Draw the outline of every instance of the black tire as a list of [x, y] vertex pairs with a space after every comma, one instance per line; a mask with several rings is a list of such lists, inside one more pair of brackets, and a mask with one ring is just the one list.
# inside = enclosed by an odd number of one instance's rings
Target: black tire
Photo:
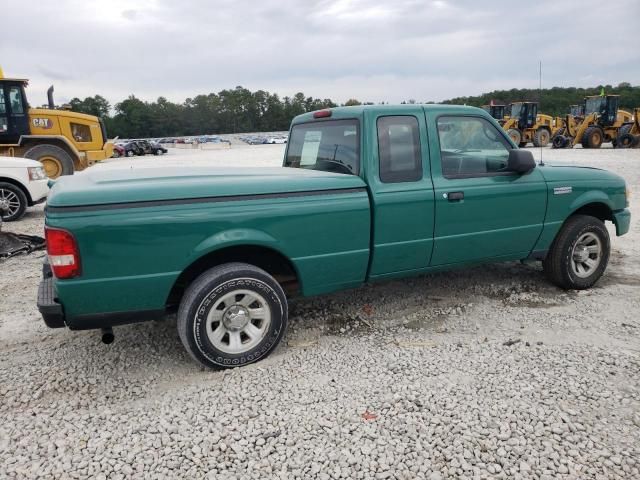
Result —
[[552, 144], [552, 148], [565, 148], [569, 140], [568, 138], [563, 136], [564, 135], [556, 135], [553, 139]]
[[[66, 175], [72, 175], [74, 172], [74, 162], [70, 155], [63, 149], [55, 145], [47, 144], [41, 144], [28, 149], [25, 153], [23, 157], [39, 161], [43, 164], [47, 173], [51, 178], [55, 178]], [[52, 166], [56, 162], [56, 170], [54, 171], [52, 167], [48, 163], [50, 162]]]
[[604, 140], [605, 136], [603, 131], [600, 127], [596, 126], [592, 126], [587, 128], [583, 135], [582, 141], [581, 141], [583, 148], [600, 148]]
[[522, 134], [521, 133], [518, 129], [512, 128], [507, 131], [507, 132], [512, 141], [518, 146], [521, 142], [522, 138]]
[[159, 149], [155, 149], [154, 151], [153, 149], [153, 155], [157, 156], [158, 155], [160, 154], [160, 150]]
[[534, 134], [533, 139], [533, 143], [535, 147], [545, 147], [549, 144], [550, 140], [550, 131], [545, 128], [539, 128]]
[[[543, 263], [543, 267], [546, 277], [554, 284], [563, 289], [575, 289], [580, 290], [589, 288], [595, 284], [604, 272], [607, 266], [610, 254], [610, 241], [608, 232], [603, 222], [597, 218], [586, 215], [574, 215], [567, 220], [554, 240], [548, 253]], [[601, 250], [598, 262], [593, 268], [593, 272], [584, 271], [582, 276], [576, 272], [574, 255], [580, 255], [581, 246], [577, 244], [587, 233], [598, 238]], [[581, 264], [583, 271], [585, 264]]]
[[120, 156], [120, 154], [116, 151], [114, 151], [113, 155], [112, 153], [112, 158], [119, 158]]
[[[0, 182], [0, 215], [3, 222], [9, 222], [19, 220], [24, 214], [28, 205], [28, 200], [26, 195], [22, 189], [13, 184], [5, 182]], [[3, 208], [7, 207], [8, 211]]]
[[618, 137], [616, 143], [616, 148], [622, 148], [624, 149], [629, 148], [633, 148], [636, 143], [637, 139], [630, 133], [624, 133]]
[[133, 157], [135, 154], [136, 153], [132, 150], [128, 150], [127, 152], [126, 150], [126, 156], [129, 157]]
[[[285, 334], [288, 318], [288, 306], [284, 292], [276, 280], [266, 272], [252, 265], [241, 263], [228, 263], [213, 268], [203, 273], [188, 287], [180, 304], [177, 317], [177, 327], [182, 343], [193, 358], [204, 366], [212, 368], [231, 368], [250, 364], [266, 357], [275, 349]], [[258, 342], [250, 349], [236, 353], [225, 352], [212, 344], [209, 327], [217, 323], [216, 331], [221, 328], [227, 332], [218, 339], [224, 347], [223, 339], [227, 338], [229, 348], [231, 348], [231, 340], [230, 331], [226, 329], [226, 321], [234, 322], [240, 315], [232, 313], [228, 318], [227, 313], [232, 307], [238, 307], [245, 297], [237, 297], [246, 294], [241, 292], [232, 297], [235, 303], [230, 306], [222, 299], [235, 291], [247, 291], [261, 298], [264, 303], [263, 310], [270, 315], [270, 321], [262, 327], [264, 332]], [[250, 344], [252, 340], [242, 329], [238, 334], [241, 346], [245, 343]], [[220, 313], [220, 320], [211, 320], [207, 318], [215, 306]], [[261, 327], [248, 314], [247, 322]], [[253, 303], [244, 308], [248, 313]], [[255, 319], [261, 323], [266, 320]], [[247, 338], [242, 338], [243, 332]]]

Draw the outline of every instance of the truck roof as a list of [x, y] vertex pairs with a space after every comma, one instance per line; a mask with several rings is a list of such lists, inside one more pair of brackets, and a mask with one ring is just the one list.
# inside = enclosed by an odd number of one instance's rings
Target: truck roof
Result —
[[[488, 118], [493, 118], [484, 110], [477, 107], [462, 105], [438, 104], [409, 104], [391, 105], [385, 104], [383, 105], [367, 105], [345, 106], [322, 109], [331, 111], [330, 117], [324, 117], [327, 119], [342, 119], [360, 117], [366, 112], [381, 112], [390, 115], [397, 114], [401, 115], [406, 113], [406, 111], [416, 111], [416, 109], [422, 109], [426, 111], [432, 111], [458, 113], [465, 112], [479, 114]], [[315, 111], [302, 114], [295, 117], [292, 122], [294, 124], [307, 122], [315, 120]]]

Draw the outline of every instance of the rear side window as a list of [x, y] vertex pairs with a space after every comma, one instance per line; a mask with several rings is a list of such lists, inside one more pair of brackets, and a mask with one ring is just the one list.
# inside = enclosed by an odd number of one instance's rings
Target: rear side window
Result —
[[388, 116], [378, 118], [377, 122], [380, 180], [384, 183], [394, 183], [418, 181], [422, 178], [422, 168], [420, 144], [419, 127], [417, 119], [412, 116]]
[[292, 129], [284, 165], [285, 167], [302, 168], [326, 171], [347, 174], [359, 174], [359, 125], [356, 119], [313, 122], [295, 125]]

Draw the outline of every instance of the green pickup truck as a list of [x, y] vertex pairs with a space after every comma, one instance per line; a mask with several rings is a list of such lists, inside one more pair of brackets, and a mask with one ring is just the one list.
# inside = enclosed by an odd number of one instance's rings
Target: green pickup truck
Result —
[[416, 275], [486, 262], [541, 260], [548, 279], [564, 290], [590, 288], [604, 272], [610, 255], [610, 239], [604, 221], [613, 221], [618, 236], [628, 232], [630, 220], [625, 182], [621, 177], [600, 169], [536, 164], [530, 152], [518, 149], [494, 119], [479, 108], [442, 105], [337, 107], [304, 114], [294, 118], [282, 168], [169, 168], [108, 170], [90, 169], [79, 175], [59, 179], [51, 191], [46, 211], [47, 257], [38, 296], [38, 307], [48, 326], [75, 329], [102, 328], [104, 342], [113, 341], [112, 326], [157, 318], [175, 311], [180, 338], [194, 359], [209, 367], [234, 367], [254, 362], [268, 355], [280, 342], [287, 327], [287, 297], [319, 295], [385, 279]]

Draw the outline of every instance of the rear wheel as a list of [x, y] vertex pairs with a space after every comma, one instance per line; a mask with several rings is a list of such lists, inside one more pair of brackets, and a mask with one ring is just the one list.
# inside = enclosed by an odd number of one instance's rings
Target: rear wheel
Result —
[[600, 127], [592, 126], [587, 128], [583, 135], [582, 142], [583, 148], [600, 148], [604, 140], [604, 132]]
[[512, 128], [507, 131], [507, 132], [512, 141], [517, 145], [520, 145], [522, 139], [522, 135], [520, 131], [516, 129]]
[[543, 269], [548, 279], [553, 283], [563, 289], [586, 289], [595, 284], [605, 271], [610, 253], [610, 242], [608, 232], [603, 222], [597, 218], [585, 215], [576, 215], [569, 218], [556, 237], [543, 263]]
[[20, 219], [24, 214], [28, 205], [28, 200], [24, 192], [18, 186], [5, 182], [0, 182], [0, 215], [3, 221], [9, 222]]
[[633, 148], [636, 143], [637, 139], [630, 133], [623, 133], [622, 135], [618, 136], [616, 144], [617, 149], [618, 148]]
[[544, 128], [540, 128], [534, 133], [533, 142], [534, 146], [539, 147], [545, 147], [549, 144], [550, 138], [550, 132]]
[[57, 146], [48, 144], [44, 144], [35, 146], [26, 151], [24, 157], [38, 161], [42, 163], [46, 173], [49, 178], [57, 178], [63, 175], [72, 175], [74, 172], [74, 162], [70, 155], [63, 149]]
[[269, 355], [282, 339], [286, 330], [288, 313], [287, 300], [281, 287], [275, 279], [266, 272], [249, 264], [237, 263], [229, 263], [210, 269], [198, 277], [188, 288], [180, 304], [178, 315], [178, 332], [184, 346], [195, 360], [207, 367], [226, 368], [241, 366], [255, 362]]

